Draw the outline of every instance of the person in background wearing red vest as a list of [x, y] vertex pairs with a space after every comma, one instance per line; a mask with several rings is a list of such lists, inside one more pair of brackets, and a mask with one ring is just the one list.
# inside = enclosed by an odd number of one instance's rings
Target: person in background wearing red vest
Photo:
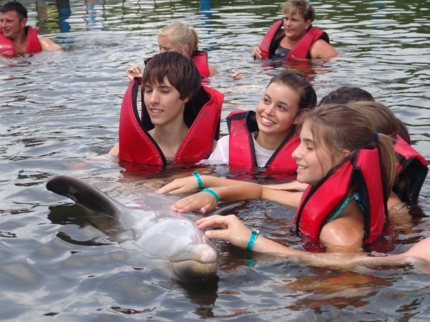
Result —
[[312, 26], [315, 16], [315, 10], [307, 0], [290, 0], [281, 6], [284, 16], [283, 20], [276, 22], [269, 30], [259, 45], [253, 48], [251, 53], [252, 57], [260, 59], [284, 58], [307, 59], [325, 59], [338, 56], [338, 52], [329, 44], [329, 38], [326, 33]]
[[[158, 35], [158, 43], [161, 54], [163, 52], [174, 51], [183, 54], [183, 55], [191, 58], [196, 64], [202, 77], [208, 77], [212, 75], [218, 74], [218, 72], [214, 66], [208, 64], [208, 56], [206, 52], [198, 50], [198, 44], [199, 40], [198, 35], [195, 29], [182, 23], [177, 22], [169, 25], [161, 29]], [[138, 64], [127, 69], [126, 73], [129, 79], [140, 75], [144, 72]], [[240, 79], [244, 77], [240, 72], [236, 72], [231, 77], [235, 79]], [[149, 60], [148, 58], [145, 63]]]
[[[209, 156], [216, 144], [215, 140], [219, 138], [219, 128], [221, 111], [223, 100], [223, 94], [213, 89], [201, 85], [201, 77], [195, 65], [191, 59], [176, 52], [166, 52], [155, 55], [148, 63], [141, 78], [133, 79], [125, 95], [121, 109], [119, 128], [119, 142], [108, 153], [125, 161], [150, 165], [164, 166], [168, 164], [195, 163]], [[137, 109], [137, 93], [140, 82], [142, 86], [142, 105], [141, 118]]]
[[15, 1], [13, 2], [8, 2], [0, 8], [0, 55], [9, 56], [13, 56], [17, 54], [31, 54], [40, 52], [43, 50], [54, 51], [62, 48], [49, 39], [44, 37], [38, 37], [38, 29], [30, 26], [26, 26], [27, 20], [27, 9], [20, 3]]

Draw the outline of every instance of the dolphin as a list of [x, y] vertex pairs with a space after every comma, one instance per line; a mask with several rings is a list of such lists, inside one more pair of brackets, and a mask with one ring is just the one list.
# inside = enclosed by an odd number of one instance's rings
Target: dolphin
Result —
[[[205, 236], [203, 231], [198, 229], [194, 221], [180, 214], [169, 211], [148, 211], [140, 209], [133, 209], [125, 206], [112, 198], [97, 188], [77, 178], [61, 175], [49, 180], [46, 185], [47, 189], [55, 193], [67, 197], [94, 214], [86, 212], [86, 218], [92, 226], [105, 233], [110, 241], [124, 242], [124, 238], [114, 238], [119, 234], [126, 236], [125, 240], [133, 240], [137, 249], [142, 252], [143, 256], [150, 261], [162, 261], [165, 272], [175, 280], [186, 282], [192, 282], [206, 280], [215, 275], [217, 270], [217, 251], [212, 241]], [[242, 203], [238, 202], [213, 211], [212, 213], [225, 214]]]

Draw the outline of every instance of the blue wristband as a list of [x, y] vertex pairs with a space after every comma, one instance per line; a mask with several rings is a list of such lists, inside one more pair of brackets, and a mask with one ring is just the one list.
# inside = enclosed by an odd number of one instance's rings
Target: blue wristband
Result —
[[200, 175], [197, 171], [198, 170], [194, 170], [193, 175], [194, 175], [196, 179], [198, 184], [198, 188], [201, 189], [205, 188], [204, 187], [201, 176]]
[[219, 201], [219, 197], [216, 192], [211, 189], [206, 188], [208, 189], [204, 189], [200, 192], [206, 192], [211, 194], [216, 200], [217, 203]]
[[251, 251], [253, 247], [256, 240], [257, 236], [259, 233], [259, 231], [254, 229], [253, 229], [250, 236], [247, 246], [247, 250], [250, 251]]

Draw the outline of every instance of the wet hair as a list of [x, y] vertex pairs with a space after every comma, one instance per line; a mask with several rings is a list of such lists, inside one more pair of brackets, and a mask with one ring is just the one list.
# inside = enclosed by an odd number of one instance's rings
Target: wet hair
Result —
[[315, 17], [315, 10], [310, 3], [306, 0], [288, 0], [287, 2], [281, 5], [281, 9], [284, 14], [289, 14], [293, 15], [297, 13], [303, 17], [305, 21], [309, 20], [314, 21]]
[[[393, 139], [393, 144], [396, 139], [396, 135], [399, 134], [403, 139], [403, 135], [409, 138], [409, 135], [406, 128], [401, 121], [396, 118], [394, 114], [389, 108], [384, 105], [380, 103], [367, 101], [363, 101], [359, 102], [353, 102], [346, 104], [353, 108], [358, 110], [366, 116], [368, 117], [374, 128], [378, 133], [382, 133], [389, 136]], [[395, 182], [392, 188], [394, 192], [400, 196], [406, 188], [406, 187], [410, 186], [410, 180], [408, 176], [403, 174], [397, 174]], [[406, 136], [403, 131], [401, 135], [398, 130], [399, 128], [399, 122], [402, 124], [406, 130]]]
[[359, 111], [368, 117], [374, 128], [378, 133], [382, 133], [396, 139], [396, 135], [398, 134], [398, 128], [397, 119], [391, 110], [383, 104], [372, 101], [360, 101], [358, 102], [353, 102], [346, 104], [349, 106]]
[[373, 96], [368, 92], [360, 88], [356, 87], [349, 87], [343, 86], [345, 87], [340, 87], [323, 97], [319, 105], [328, 104], [345, 104], [349, 102], [356, 101], [374, 101]]
[[179, 48], [183, 52], [186, 44], [189, 46], [189, 53], [190, 57], [194, 50], [198, 50], [198, 43], [199, 41], [197, 33], [195, 29], [182, 23], [177, 22], [166, 26], [159, 31], [158, 37], [168, 37], [175, 47]]
[[385, 205], [393, 187], [396, 176], [396, 156], [394, 151], [392, 139], [387, 135], [380, 133], [376, 142], [374, 126], [367, 116], [362, 113], [358, 110], [342, 104], [322, 105], [303, 116], [302, 124], [308, 124], [314, 138], [323, 146], [324, 146], [334, 162], [341, 155], [342, 151], [347, 150], [352, 153], [346, 158], [354, 158], [357, 154], [359, 150], [363, 148], [376, 146], [379, 152], [380, 165], [381, 171]]
[[23, 18], [27, 18], [28, 14], [27, 10], [24, 5], [23, 6], [20, 2], [14, 1], [10, 1], [3, 5], [0, 9], [0, 13], [5, 13], [11, 11], [16, 11], [18, 15], [20, 21], [22, 21]]
[[411, 144], [411, 140], [409, 132], [406, 126], [402, 121], [397, 118], [396, 117], [396, 121], [398, 126], [398, 134], [403, 140], [409, 144]]
[[182, 100], [189, 98], [191, 102], [196, 97], [200, 90], [201, 86], [201, 76], [194, 62], [188, 57], [176, 52], [163, 52], [165, 53], [156, 54], [147, 64], [144, 70], [142, 78], [142, 85], [149, 84], [151, 85], [164, 83], [164, 79], [166, 76], [169, 82], [179, 93]]
[[[373, 96], [368, 92], [360, 88], [356, 87], [340, 87], [323, 97], [318, 106], [329, 104], [345, 104], [358, 101], [375, 102]], [[396, 123], [397, 125], [397, 129], [395, 132], [399, 134], [404, 140], [410, 144], [410, 136], [407, 127], [397, 118], [393, 115], [395, 119], [393, 124]], [[389, 113], [386, 111], [384, 112], [380, 109], [389, 109], [382, 105], [374, 105], [370, 104], [369, 106], [373, 106], [381, 110], [380, 113]], [[390, 135], [395, 131], [386, 132], [388, 131], [379, 130], [377, 131], [385, 134]], [[374, 121], [378, 122], [377, 117]], [[392, 118], [390, 122], [393, 122]], [[385, 126], [384, 125], [380, 124], [381, 126]], [[370, 111], [367, 113], [371, 113]]]
[[274, 83], [287, 86], [292, 89], [296, 91], [300, 97], [298, 105], [298, 114], [304, 111], [312, 110], [316, 105], [317, 101], [317, 97], [314, 89], [312, 86], [304, 77], [297, 73], [283, 72], [278, 74], [271, 79], [267, 87]]

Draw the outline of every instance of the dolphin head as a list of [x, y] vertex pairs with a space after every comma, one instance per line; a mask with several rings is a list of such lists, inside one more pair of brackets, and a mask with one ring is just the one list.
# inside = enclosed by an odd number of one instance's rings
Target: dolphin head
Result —
[[163, 216], [159, 216], [143, 226], [138, 225], [133, 229], [138, 234], [135, 238], [139, 248], [144, 251], [145, 257], [156, 258], [170, 263], [173, 271], [172, 277], [177, 280], [184, 281], [199, 281], [207, 279], [216, 274], [217, 268], [217, 252], [214, 245], [196, 225], [193, 221], [178, 214], [170, 214]]

